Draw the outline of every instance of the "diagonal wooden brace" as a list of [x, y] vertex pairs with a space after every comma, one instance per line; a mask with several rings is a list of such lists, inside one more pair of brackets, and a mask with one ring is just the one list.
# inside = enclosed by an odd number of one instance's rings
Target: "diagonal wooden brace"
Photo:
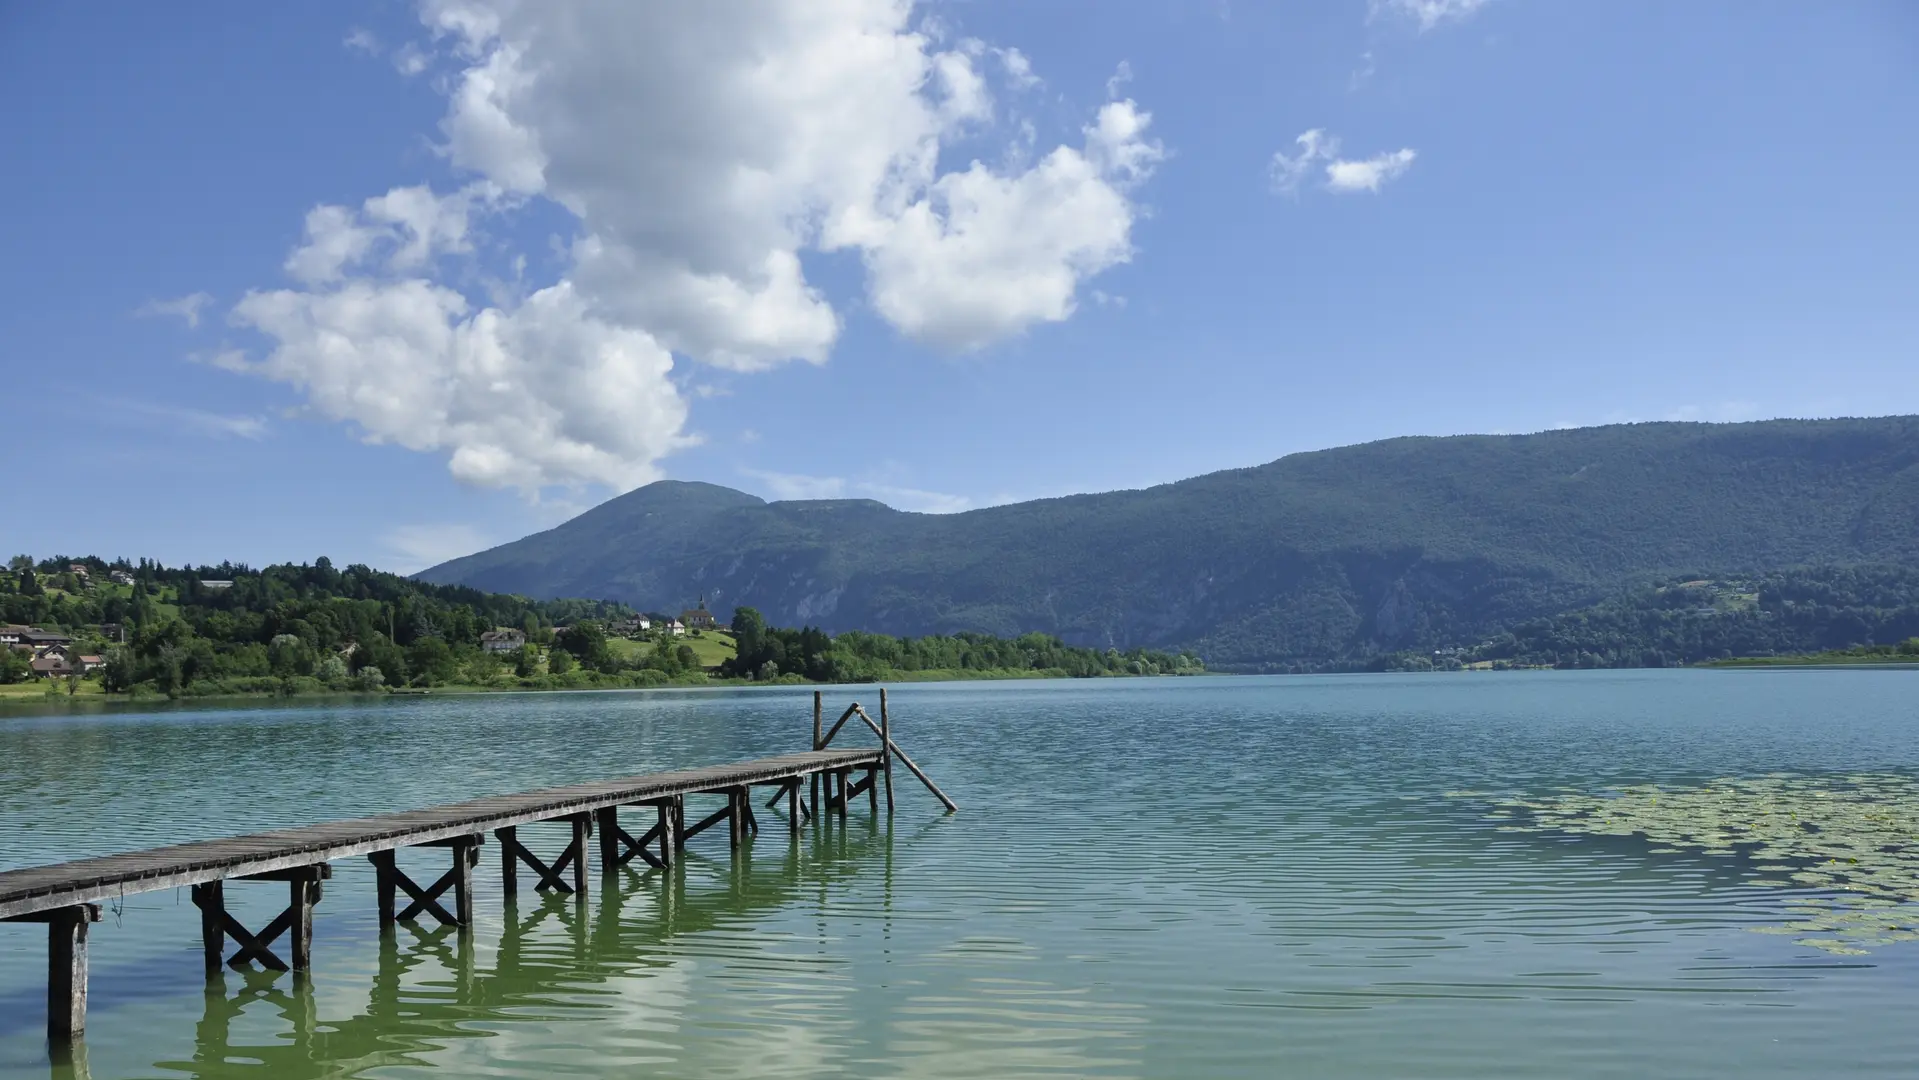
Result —
[[828, 801], [827, 810], [831, 811], [840, 808], [861, 794], [870, 792], [874, 785], [878, 774], [876, 770], [868, 770], [865, 779], [854, 783], [841, 795], [832, 796]]
[[[591, 830], [591, 814], [572, 814], [563, 819], [570, 822], [573, 828], [572, 839], [564, 853], [550, 866], [532, 853], [518, 841], [516, 827], [507, 827], [496, 830], [503, 856], [504, 890], [509, 896], [515, 894], [517, 863], [523, 863], [540, 876], [535, 889], [551, 889], [564, 893], [584, 893], [586, 876], [586, 840]], [[574, 880], [570, 885], [561, 875], [570, 867], [573, 871]]]
[[[453, 852], [453, 866], [428, 888], [423, 889], [397, 866], [395, 849], [369, 853], [368, 858], [376, 869], [380, 922], [383, 927], [396, 922], [411, 922], [424, 913], [430, 914], [443, 925], [470, 925], [472, 920], [472, 870], [478, 859], [482, 837], [477, 835], [455, 837], [423, 846], [450, 847]], [[455, 910], [449, 913], [438, 899], [450, 890], [454, 892]], [[395, 899], [398, 892], [404, 892], [412, 901], [403, 911], [395, 912]]]
[[[257, 935], [247, 930], [224, 906], [224, 881], [204, 883], [192, 887], [192, 901], [202, 912], [202, 945], [209, 973], [219, 970], [225, 939], [231, 938], [239, 949], [224, 963], [237, 969], [253, 961], [273, 971], [310, 970], [313, 908], [321, 896], [321, 881], [330, 875], [330, 865], [318, 864], [250, 876], [236, 880], [268, 880], [289, 882], [290, 904]], [[270, 946], [291, 930], [292, 964], [283, 961]]]
[[596, 812], [600, 837], [602, 872], [611, 872], [628, 864], [637, 857], [653, 868], [663, 868], [667, 863], [665, 854], [656, 857], [647, 846], [664, 836], [666, 816], [663, 812], [658, 822], [637, 840], [618, 823], [618, 807], [606, 807]]
[[734, 801], [729, 797], [728, 805], [714, 812], [690, 827], [683, 829], [681, 837], [681, 843], [691, 839], [707, 829], [731, 817], [734, 811]]

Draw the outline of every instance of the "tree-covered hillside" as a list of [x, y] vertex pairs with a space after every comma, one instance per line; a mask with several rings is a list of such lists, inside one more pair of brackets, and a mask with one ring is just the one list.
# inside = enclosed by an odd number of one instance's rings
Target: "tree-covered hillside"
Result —
[[1471, 665], [1577, 667], [1658, 667], [1688, 665], [1736, 657], [1794, 656], [1869, 644], [1895, 645], [1919, 635], [1919, 567], [1872, 564], [1789, 569], [1724, 580], [1689, 576], [1630, 590], [1594, 606], [1545, 618], [1524, 621], [1485, 640], [1440, 647], [1431, 655], [1408, 653], [1382, 658], [1375, 666], [1425, 668]]
[[753, 605], [772, 623], [911, 635], [981, 631], [1008, 638], [1037, 630], [1086, 647], [1190, 648], [1215, 668], [1288, 669], [1362, 665], [1384, 655], [1478, 642], [1524, 623], [1589, 607], [1681, 574], [1726, 579], [1802, 566], [1919, 563], [1919, 417], [1721, 424], [1655, 423], [1500, 436], [1398, 439], [1305, 454], [1144, 490], [1050, 499], [951, 515], [908, 514], [860, 500], [770, 503], [714, 485], [662, 482], [625, 494], [545, 533], [429, 569], [422, 579], [536, 596], [584, 595], [674, 611], [704, 593], [719, 610]]
[[631, 614], [623, 605], [596, 601], [544, 600], [485, 593], [464, 586], [436, 586], [355, 564], [340, 571], [323, 556], [311, 565], [276, 565], [257, 570], [241, 565], [166, 568], [154, 562], [61, 557], [36, 561], [23, 556], [14, 558], [0, 577], [0, 621], [66, 632], [81, 651], [106, 655], [106, 688], [119, 692], [137, 686], [168, 694], [277, 689], [292, 679], [314, 680], [312, 686], [369, 688], [479, 681], [513, 660], [482, 653], [479, 635], [501, 626], [548, 636], [554, 625]]

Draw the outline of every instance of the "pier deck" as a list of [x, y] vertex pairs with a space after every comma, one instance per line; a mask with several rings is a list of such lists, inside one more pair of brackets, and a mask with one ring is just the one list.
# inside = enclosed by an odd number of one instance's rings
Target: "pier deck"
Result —
[[882, 763], [880, 748], [802, 752], [740, 763], [656, 773], [480, 799], [457, 804], [214, 840], [202, 841], [0, 873], [0, 920], [143, 892], [256, 875], [445, 840], [665, 798], [777, 783], [840, 769], [862, 769]]
[[[754, 787], [775, 787], [768, 810], [784, 802], [789, 829], [796, 843], [805, 821], [833, 815], [845, 819], [852, 799], [864, 794], [873, 813], [893, 813], [892, 763], [902, 763], [950, 812], [958, 808], [893, 741], [886, 692], [881, 689], [878, 721], [855, 702], [825, 731], [821, 692], [814, 693], [812, 750], [744, 762], [654, 773], [472, 800], [456, 804], [177, 845], [0, 872], [0, 923], [43, 923], [48, 932], [48, 1037], [57, 1054], [67, 1052], [85, 1029], [89, 926], [101, 919], [101, 904], [131, 894], [188, 886], [201, 917], [201, 948], [208, 973], [253, 965], [302, 977], [312, 964], [313, 916], [334, 860], [364, 855], [374, 865], [381, 927], [431, 918], [445, 925], [472, 925], [474, 870], [489, 831], [500, 849], [503, 892], [512, 897], [522, 870], [533, 871], [535, 889], [586, 897], [590, 838], [597, 832], [600, 869], [609, 875], [634, 862], [664, 870], [677, 862], [689, 839], [723, 823], [735, 850], [760, 829], [754, 810]], [[288, 906], [259, 931], [248, 930], [226, 907], [227, 883], [276, 882], [288, 887]], [[449, 848], [451, 867], [424, 887], [408, 876], [395, 859], [401, 848]], [[566, 822], [572, 833], [559, 857], [548, 863], [522, 843], [518, 827], [545, 822]], [[829, 749], [834, 739], [855, 717], [880, 740], [875, 748]], [[689, 795], [725, 795], [726, 805], [690, 825], [685, 821]], [[636, 837], [622, 826], [620, 810], [638, 807], [654, 822]], [[290, 939], [290, 964], [274, 951], [282, 936]]]

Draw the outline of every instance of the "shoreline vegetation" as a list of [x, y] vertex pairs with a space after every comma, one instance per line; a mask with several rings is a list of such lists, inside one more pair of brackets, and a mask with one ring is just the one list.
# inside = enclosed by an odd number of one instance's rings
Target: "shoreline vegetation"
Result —
[[1912, 638], [1895, 645], [1864, 645], [1815, 653], [1768, 656], [1733, 657], [1712, 661], [1703, 666], [1719, 668], [1808, 667], [1848, 667], [1871, 666], [1919, 667], [1919, 638]]
[[1107, 677], [1201, 674], [1205, 665], [1192, 654], [1070, 646], [1046, 634], [1009, 639], [970, 633], [913, 638], [769, 627], [755, 609], [741, 606], [723, 627], [701, 605], [688, 627], [671, 615], [637, 612], [623, 604], [575, 599], [538, 601], [459, 586], [437, 586], [355, 565], [339, 570], [323, 557], [311, 565], [166, 567], [151, 561], [20, 557], [0, 571], [0, 625], [33, 643], [0, 645], [0, 705], [363, 694], [463, 693], [1026, 678]]

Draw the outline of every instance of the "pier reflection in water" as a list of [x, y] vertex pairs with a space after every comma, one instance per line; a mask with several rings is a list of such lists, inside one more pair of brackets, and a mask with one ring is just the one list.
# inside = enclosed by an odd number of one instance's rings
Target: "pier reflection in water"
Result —
[[[356, 1075], [393, 1066], [446, 1064], [435, 1057], [461, 1041], [494, 1039], [514, 1025], [606, 1022], [609, 1014], [634, 1008], [611, 983], [667, 974], [677, 961], [669, 945], [677, 937], [736, 927], [798, 902], [827, 903], [832, 880], [875, 875], [882, 919], [890, 915], [893, 836], [883, 820], [855, 820], [817, 828], [792, 843], [759, 841], [734, 859], [708, 859], [694, 853], [669, 870], [623, 870], [601, 877], [591, 897], [528, 893], [503, 904], [497, 929], [399, 924], [382, 933], [364, 1010], [345, 1018], [326, 1014], [311, 975], [251, 969], [211, 975], [190, 1060], [154, 1062], [156, 1069], [184, 1076], [297, 1078]], [[89, 1077], [83, 1046], [74, 1058], [54, 1065], [55, 1079]], [[674, 1049], [662, 1040], [654, 1051], [663, 1062]]]

